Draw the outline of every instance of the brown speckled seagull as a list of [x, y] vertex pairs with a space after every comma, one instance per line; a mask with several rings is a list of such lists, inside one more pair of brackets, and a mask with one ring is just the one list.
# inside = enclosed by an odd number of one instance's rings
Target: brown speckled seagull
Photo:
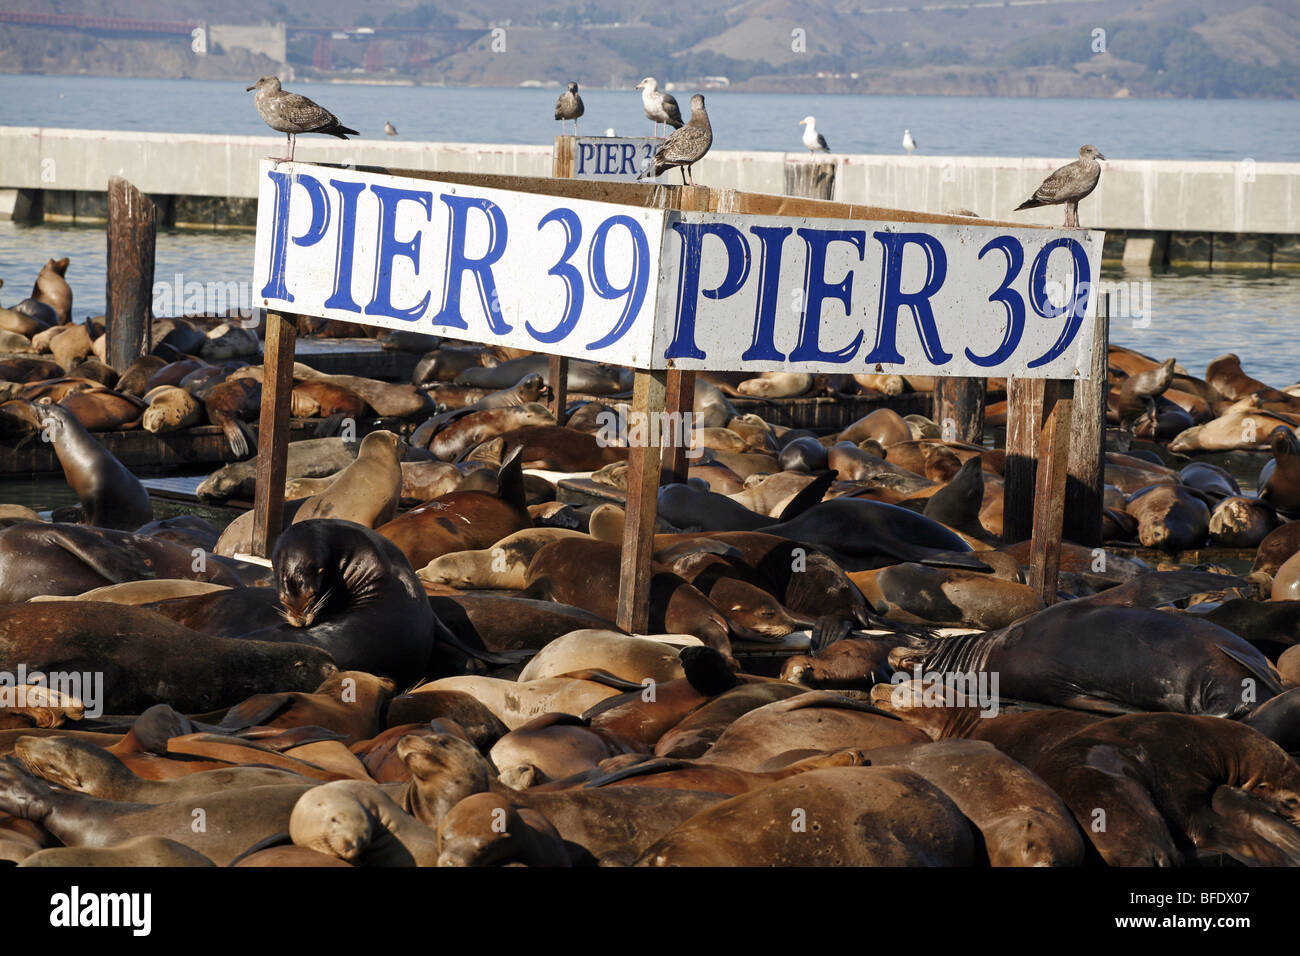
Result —
[[564, 135], [564, 121], [572, 121], [574, 125], [574, 135], [577, 136], [577, 119], [584, 114], [584, 104], [578, 92], [578, 84], [572, 81], [568, 83], [566, 91], [560, 96], [556, 104], [554, 117], [562, 122], [562, 135]]
[[681, 169], [684, 184], [694, 185], [691, 167], [707, 153], [712, 144], [712, 131], [703, 96], [698, 93], [691, 98], [691, 118], [687, 124], [671, 134], [654, 155], [653, 162], [643, 170], [638, 179], [656, 176], [675, 166]]
[[1054, 171], [1038, 188], [1031, 198], [1017, 207], [1017, 211], [1045, 205], [1065, 204], [1065, 227], [1079, 228], [1077, 207], [1079, 202], [1090, 194], [1098, 184], [1101, 171], [1099, 160], [1105, 160], [1104, 156], [1093, 145], [1083, 145], [1079, 151], [1079, 159]]
[[359, 135], [358, 131], [343, 126], [335, 115], [302, 95], [283, 91], [278, 76], [263, 76], [254, 85], [247, 87], [246, 91], [256, 90], [255, 105], [263, 120], [273, 129], [287, 134], [290, 156], [275, 161], [293, 161], [297, 135], [301, 133], [323, 133], [346, 139], [351, 135]]

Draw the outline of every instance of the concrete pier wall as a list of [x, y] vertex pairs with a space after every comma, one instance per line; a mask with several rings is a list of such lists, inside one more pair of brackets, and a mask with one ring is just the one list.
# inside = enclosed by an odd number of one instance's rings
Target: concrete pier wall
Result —
[[[11, 127], [0, 127], [0, 217], [38, 217], [58, 221], [94, 221], [103, 216], [103, 195], [109, 175], [122, 175], [164, 204], [167, 224], [213, 227], [247, 227], [254, 223], [257, 161], [286, 151], [285, 138]], [[1300, 268], [1300, 163], [1117, 160], [1106, 161], [1098, 190], [1080, 206], [1082, 224], [1141, 241], [1128, 248], [1108, 242], [1107, 259], [1137, 265], [1227, 263], [1264, 268]], [[832, 199], [937, 213], [964, 210], [983, 216], [1054, 225], [1064, 221], [1060, 206], [1013, 212], [1052, 170], [1070, 159], [877, 155], [833, 155], [817, 161], [834, 164]], [[298, 141], [296, 157], [300, 160], [403, 168], [544, 176], [551, 173], [552, 145], [509, 145], [337, 139], [309, 136]], [[806, 179], [790, 168], [811, 162], [807, 154], [714, 150], [695, 168], [698, 183], [756, 192], [783, 193], [788, 182]]]

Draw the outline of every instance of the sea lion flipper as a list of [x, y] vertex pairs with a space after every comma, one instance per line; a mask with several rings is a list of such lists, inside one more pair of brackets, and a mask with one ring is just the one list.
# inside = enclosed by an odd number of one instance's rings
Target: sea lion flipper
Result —
[[229, 709], [217, 726], [218, 730], [224, 732], [233, 732], [260, 725], [265, 725], [292, 705], [293, 699], [289, 694], [267, 694], [256, 696], [242, 702]]
[[121, 548], [96, 534], [84, 532], [80, 529], [51, 526], [44, 530], [45, 541], [62, 548], [112, 584], [118, 584], [136, 580], [153, 579], [157, 576], [142, 555], [131, 549]]
[[818, 476], [791, 499], [776, 520], [779, 523], [790, 521], [802, 514], [823, 500], [825, 493], [838, 475], [838, 470], [828, 470]]
[[1220, 644], [1214, 645], [1223, 653], [1247, 670], [1273, 697], [1282, 693], [1284, 689], [1275, 675], [1259, 667], [1258, 663], [1250, 660], [1233, 649]]
[[521, 459], [523, 446], [519, 445], [504, 459], [498, 472], [498, 497], [503, 501], [522, 509], [526, 509], [526, 494]]
[[852, 629], [853, 621], [844, 615], [826, 615], [818, 618], [812, 630], [811, 641], [811, 652], [815, 654], [820, 652], [830, 645], [847, 637]]
[[606, 670], [597, 668], [586, 668], [558, 674], [553, 676], [590, 681], [626, 691], [640, 691], [646, 686], [640, 683], [626, 680], [615, 675]]
[[694, 765], [689, 761], [676, 758], [651, 757], [637, 763], [591, 777], [581, 785], [583, 789], [595, 789], [621, 780], [675, 770], [689, 769]]

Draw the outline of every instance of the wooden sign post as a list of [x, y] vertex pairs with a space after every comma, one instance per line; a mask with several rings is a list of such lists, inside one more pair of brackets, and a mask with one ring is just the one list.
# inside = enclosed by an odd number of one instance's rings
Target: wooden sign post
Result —
[[[631, 442], [618, 623], [633, 633], [647, 629], [657, 493], [662, 470], [684, 479], [696, 370], [906, 373], [947, 378], [1010, 377], [1013, 395], [1026, 386], [1051, 400], [1024, 437], [1026, 457], [1046, 463], [1034, 479], [1042, 530], [1033, 527], [1041, 592], [1054, 591], [1074, 381], [1092, 374], [1094, 326], [1085, 317], [1103, 235], [782, 196], [604, 180], [343, 168], [267, 162], [262, 165], [254, 283], [269, 314], [258, 508], [259, 546], [271, 549], [282, 509], [287, 396], [292, 383], [292, 314], [444, 334], [554, 356], [548, 368], [561, 416], [570, 358], [635, 368], [633, 413], [643, 416], [642, 440]], [[554, 172], [573, 174], [574, 143], [557, 141]], [[1068, 289], [1068, 306], [1057, 307], [1045, 289]]]
[[269, 311], [264, 314], [266, 323], [263, 368], [263, 385], [258, 438], [252, 554], [269, 558], [282, 528], [289, 424], [296, 336], [296, 316]]

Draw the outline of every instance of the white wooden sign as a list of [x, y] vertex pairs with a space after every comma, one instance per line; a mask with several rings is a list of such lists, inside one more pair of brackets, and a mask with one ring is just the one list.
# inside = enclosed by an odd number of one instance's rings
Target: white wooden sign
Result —
[[261, 168], [254, 282], [265, 308], [371, 325], [432, 333], [635, 367], [757, 371], [904, 372], [917, 375], [1064, 378], [1087, 378], [1092, 346], [1093, 284], [1099, 272], [1102, 232], [679, 212], [315, 166], [265, 161]]
[[[651, 164], [652, 158], [664, 139], [651, 137], [577, 137], [574, 146], [573, 179], [634, 182], [641, 172]], [[645, 181], [659, 181], [656, 177]]]

